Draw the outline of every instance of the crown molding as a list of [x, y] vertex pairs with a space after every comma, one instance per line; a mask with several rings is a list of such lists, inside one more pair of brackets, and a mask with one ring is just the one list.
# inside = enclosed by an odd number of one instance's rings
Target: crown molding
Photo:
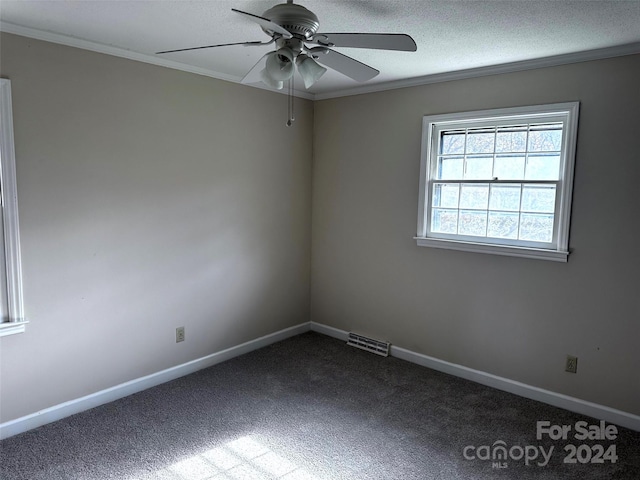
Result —
[[338, 91], [316, 94], [314, 100], [321, 100], [383, 91], [451, 81], [460, 80], [492, 75], [509, 73], [590, 61], [636, 54], [640, 53], [640, 42], [592, 50], [571, 53], [528, 60], [442, 73], [352, 88]]
[[[471, 78], [530, 70], [636, 54], [640, 53], [640, 42], [534, 59], [429, 75], [322, 93], [314, 93], [298, 90], [293, 90], [296, 97], [312, 100], [322, 100], [384, 91]], [[241, 83], [241, 78], [201, 67], [197, 67], [147, 54], [135, 52], [121, 48], [89, 41], [77, 38], [0, 21], [0, 31], [49, 42], [78, 48], [196, 74], [234, 83]], [[287, 94], [287, 90], [275, 90], [259, 83], [243, 85], [281, 94]]]
[[[241, 78], [205, 68], [193, 66], [147, 54], [140, 53], [110, 45], [106, 45], [77, 38], [23, 26], [6, 22], [0, 21], [0, 32], [4, 32], [34, 39], [82, 49], [164, 67], [183, 71], [213, 78], [234, 83], [241, 84]], [[287, 89], [275, 90], [261, 84], [242, 84], [251, 87], [258, 88], [280, 94], [288, 94]], [[309, 92], [296, 90], [293, 94], [297, 97], [313, 100], [315, 96]]]

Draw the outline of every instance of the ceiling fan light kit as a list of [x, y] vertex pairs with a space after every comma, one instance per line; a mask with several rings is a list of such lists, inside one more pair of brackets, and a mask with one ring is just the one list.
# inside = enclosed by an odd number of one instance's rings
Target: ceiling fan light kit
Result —
[[413, 38], [406, 34], [346, 33], [318, 33], [320, 24], [317, 16], [302, 5], [294, 4], [292, 0], [287, 0], [287, 3], [277, 5], [267, 10], [260, 16], [234, 9], [231, 10], [258, 24], [271, 39], [267, 42], [252, 41], [187, 48], [157, 52], [161, 54], [233, 45], [260, 46], [275, 43], [277, 49], [263, 56], [242, 80], [242, 83], [253, 83], [259, 80], [274, 89], [282, 89], [285, 82], [292, 83], [296, 68], [303, 81], [306, 89], [310, 88], [330, 68], [359, 82], [364, 82], [373, 78], [379, 74], [378, 70], [332, 49], [336, 47], [344, 47], [406, 51], [416, 51], [417, 47]]

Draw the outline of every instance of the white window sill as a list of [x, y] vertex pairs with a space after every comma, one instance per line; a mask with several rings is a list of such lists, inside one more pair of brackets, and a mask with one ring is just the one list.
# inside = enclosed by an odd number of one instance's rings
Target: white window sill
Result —
[[8, 322], [0, 323], [0, 337], [16, 334], [23, 333], [26, 331], [26, 325], [29, 321], [22, 321], [20, 322]]
[[488, 244], [480, 243], [474, 243], [418, 237], [414, 237], [418, 246], [432, 247], [437, 248], [463, 251], [477, 253], [481, 253], [528, 258], [560, 262], [568, 262], [569, 251], [546, 250], [530, 248]]

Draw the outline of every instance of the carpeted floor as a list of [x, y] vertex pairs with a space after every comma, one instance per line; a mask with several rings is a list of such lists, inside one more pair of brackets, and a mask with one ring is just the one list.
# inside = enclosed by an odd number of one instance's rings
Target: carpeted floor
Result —
[[[370, 479], [397, 480], [458, 479], [640, 479], [640, 433], [619, 427], [616, 440], [575, 440], [576, 421], [598, 426], [598, 421], [392, 358], [384, 358], [346, 346], [343, 342], [315, 333], [306, 333], [157, 387], [0, 442], [0, 480], [149, 480], [207, 480], [274, 479], [293, 480]], [[566, 440], [536, 439], [536, 421], [573, 427]], [[505, 460], [485, 459], [500, 446], [507, 447]], [[576, 446], [575, 457], [564, 447], [570, 443]], [[564, 463], [565, 459], [576, 458], [576, 463]]]

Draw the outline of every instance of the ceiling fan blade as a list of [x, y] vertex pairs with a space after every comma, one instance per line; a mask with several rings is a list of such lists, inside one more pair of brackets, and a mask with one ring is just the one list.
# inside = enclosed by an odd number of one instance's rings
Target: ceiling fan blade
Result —
[[317, 61], [359, 82], [364, 82], [377, 76], [380, 72], [376, 69], [358, 61], [350, 57], [324, 47], [314, 47], [309, 50], [316, 57], [317, 55]]
[[240, 45], [250, 46], [248, 45], [256, 45], [267, 44], [259, 41], [252, 41], [250, 42], [243, 42], [220, 44], [212, 45], [195, 47], [179, 49], [171, 50], [156, 52], [156, 54], [162, 54], [179, 52], [186, 51], [204, 49], [227, 46]]
[[272, 31], [281, 35], [285, 38], [291, 38], [292, 34], [282, 27], [266, 18], [232, 8], [232, 11], [236, 12], [257, 23], [264, 29], [268, 31]]
[[261, 81], [260, 72], [264, 68], [265, 64], [266, 57], [273, 52], [268, 52], [261, 57], [246, 75], [242, 78], [241, 83], [245, 84], [249, 84], [254, 83]]
[[323, 46], [332, 47], [347, 47], [377, 49], [405, 51], [417, 51], [417, 45], [411, 36], [404, 34], [387, 34], [365, 33], [317, 33], [312, 37], [312, 42]]

